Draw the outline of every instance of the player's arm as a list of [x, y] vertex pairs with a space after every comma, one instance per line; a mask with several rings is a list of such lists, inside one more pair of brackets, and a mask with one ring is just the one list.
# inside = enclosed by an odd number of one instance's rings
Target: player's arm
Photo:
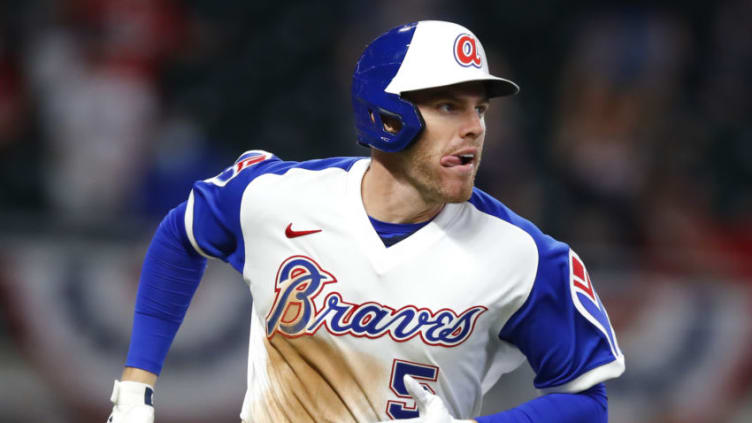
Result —
[[114, 405], [109, 421], [113, 423], [149, 423], [154, 419], [153, 394], [155, 385], [170, 346], [184, 317], [188, 307], [202, 276], [207, 260], [195, 252], [188, 239], [184, 228], [185, 202], [168, 214], [157, 229], [144, 260], [135, 307], [133, 328], [126, 366], [119, 381], [115, 381], [111, 398]]
[[[195, 183], [187, 201], [171, 211], [161, 223], [155, 234], [145, 257], [136, 301], [131, 342], [121, 381], [116, 381], [111, 399], [114, 403], [112, 423], [134, 423], [151, 422], [153, 418], [152, 396], [155, 383], [171, 345], [205, 270], [207, 257], [216, 258], [229, 263], [240, 271], [243, 265], [242, 232], [240, 228], [240, 201], [247, 183], [257, 174], [253, 172], [258, 164], [272, 158], [272, 154], [257, 149], [245, 153], [231, 166], [214, 178]], [[134, 410], [136, 417], [118, 419], [116, 415], [125, 415], [123, 410]]]
[[505, 324], [499, 334], [500, 338], [514, 345], [522, 351], [536, 374], [534, 385], [547, 394], [498, 415], [478, 418], [480, 423], [523, 422], [607, 422], [607, 398], [604, 381], [619, 376], [624, 370], [624, 360], [605, 309], [596, 292], [585, 267], [579, 256], [566, 245], [541, 236], [539, 243], [540, 259], [535, 281], [526, 302]]
[[407, 374], [405, 378], [405, 387], [407, 391], [414, 399], [421, 416], [403, 421], [410, 423], [535, 423], [545, 422], [568, 423], [608, 423], [608, 410], [606, 394], [606, 387], [600, 383], [583, 392], [572, 394], [548, 394], [529, 401], [510, 410], [486, 416], [477, 417], [473, 420], [457, 420], [450, 414], [441, 398], [423, 389], [420, 384]]
[[145, 385], [155, 386], [158, 378], [158, 375], [152, 372], [145, 370], [129, 366], [125, 366], [120, 379], [122, 381], [130, 381], [142, 383], [147, 384]]
[[[475, 418], [478, 423], [540, 423], [544, 422], [571, 423], [601, 423], [607, 421], [607, 399], [604, 381], [619, 376], [624, 370], [624, 360], [604, 307], [595, 291], [583, 262], [568, 246], [545, 237], [539, 237], [540, 260], [533, 286], [525, 302], [504, 325], [499, 334], [501, 339], [517, 347], [525, 356], [536, 374], [534, 385], [547, 394], [504, 412]], [[444, 406], [440, 397], [414, 389], [411, 394], [418, 404], [421, 415], [415, 422], [456, 422]]]
[[509, 410], [493, 415], [478, 417], [474, 419], [479, 423], [521, 423], [544, 422], [571, 423], [606, 423], [608, 419], [606, 389], [604, 384], [600, 383], [583, 392], [570, 394], [560, 393], [547, 394], [529, 401]]
[[473, 420], [460, 420], [453, 418], [439, 397], [423, 389], [420, 384], [409, 376], [405, 376], [405, 385], [409, 393], [415, 400], [420, 413], [420, 417], [407, 420], [407, 422], [422, 423], [531, 423], [538, 422], [575, 423], [604, 423], [608, 421], [607, 402], [605, 387], [602, 382], [581, 393], [567, 394], [554, 393], [545, 395], [522, 404], [512, 409], [492, 415], [477, 417]]

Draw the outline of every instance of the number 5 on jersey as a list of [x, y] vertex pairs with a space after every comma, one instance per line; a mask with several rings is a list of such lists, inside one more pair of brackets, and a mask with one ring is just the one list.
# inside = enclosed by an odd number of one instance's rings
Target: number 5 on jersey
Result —
[[386, 411], [388, 416], [393, 419], [403, 419], [419, 417], [417, 406], [405, 387], [404, 380], [404, 375], [409, 375], [414, 378], [432, 393], [435, 394], [435, 390], [426, 382], [434, 382], [438, 380], [439, 368], [435, 366], [396, 359], [394, 359], [392, 369], [390, 380], [390, 388], [397, 397], [405, 400], [391, 400], [387, 401], [387, 407]]

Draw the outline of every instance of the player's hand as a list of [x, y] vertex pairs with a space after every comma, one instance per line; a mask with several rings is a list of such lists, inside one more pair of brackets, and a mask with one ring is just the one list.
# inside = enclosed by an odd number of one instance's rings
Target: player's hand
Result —
[[119, 381], [115, 380], [113, 391], [110, 400], [114, 405], [111, 413], [106, 423], [154, 423], [153, 389], [150, 385], [143, 383], [131, 381]]
[[450, 414], [441, 398], [427, 391], [416, 381], [410, 375], [405, 375], [403, 381], [408, 392], [416, 402], [419, 413], [419, 417], [411, 419], [401, 420], [399, 421], [414, 423], [474, 423], [474, 420], [460, 420], [456, 419]]

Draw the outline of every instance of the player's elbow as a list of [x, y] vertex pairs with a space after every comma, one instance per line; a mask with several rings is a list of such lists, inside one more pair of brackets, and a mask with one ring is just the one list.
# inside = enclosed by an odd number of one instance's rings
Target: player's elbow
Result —
[[601, 383], [594, 386], [589, 389], [578, 394], [582, 400], [583, 410], [588, 417], [587, 422], [600, 423], [608, 423], [608, 400], [605, 385]]

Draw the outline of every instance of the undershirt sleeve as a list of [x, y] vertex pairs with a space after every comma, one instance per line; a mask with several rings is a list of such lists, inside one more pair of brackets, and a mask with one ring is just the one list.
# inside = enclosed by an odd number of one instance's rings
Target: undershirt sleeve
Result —
[[159, 226], [152, 240], [144, 261], [136, 301], [133, 326], [129, 350], [125, 365], [150, 371], [158, 375], [161, 371], [167, 353], [202, 277], [206, 266], [207, 260], [196, 252], [190, 244], [183, 224], [186, 205], [183, 203], [168, 213]]
[[600, 383], [582, 392], [573, 394], [561, 393], [555, 393], [547, 394], [524, 403], [512, 409], [492, 415], [474, 418], [479, 423], [545, 423], [549, 422], [564, 423], [606, 423], [608, 419], [606, 390], [604, 383]]

